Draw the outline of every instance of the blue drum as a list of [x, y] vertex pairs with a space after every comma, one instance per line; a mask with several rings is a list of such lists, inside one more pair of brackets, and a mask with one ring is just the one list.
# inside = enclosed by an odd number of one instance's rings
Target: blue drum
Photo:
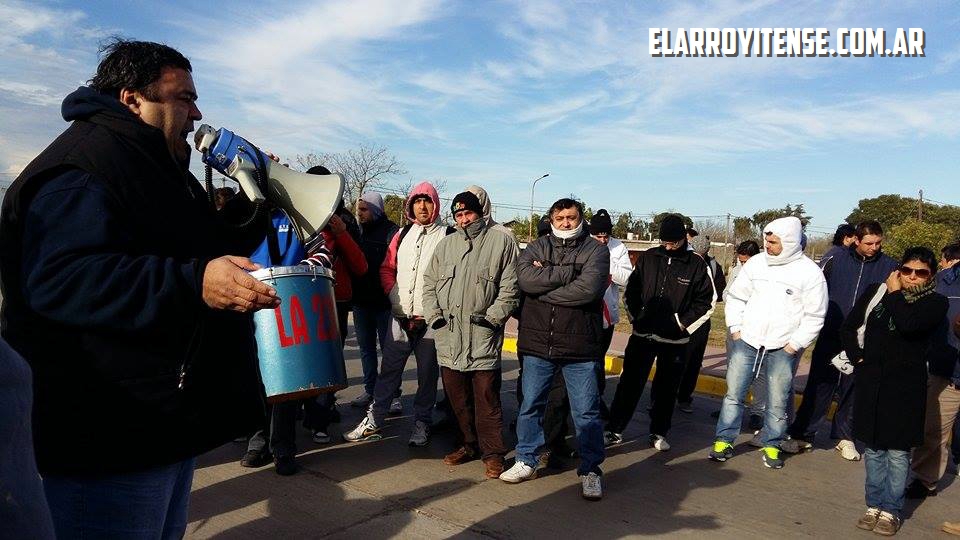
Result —
[[321, 267], [303, 265], [267, 268], [250, 273], [253, 277], [275, 288], [282, 304], [272, 310], [260, 310], [254, 314], [260, 370], [268, 402], [273, 403], [313, 397], [321, 393], [333, 392], [348, 387], [335, 302], [333, 272]]

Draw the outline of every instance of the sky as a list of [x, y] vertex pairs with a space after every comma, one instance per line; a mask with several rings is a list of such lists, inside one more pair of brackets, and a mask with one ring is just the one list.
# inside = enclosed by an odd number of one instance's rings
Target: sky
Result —
[[[60, 101], [96, 71], [98, 44], [111, 35], [168, 43], [191, 59], [204, 123], [227, 128], [291, 161], [298, 154], [344, 151], [365, 144], [387, 146], [409, 173], [390, 180], [393, 187], [424, 179], [446, 181], [446, 198], [475, 183], [487, 189], [495, 206], [497, 219], [504, 222], [529, 208], [531, 181], [549, 172], [536, 186], [535, 205], [539, 208], [572, 193], [591, 207], [640, 216], [669, 209], [711, 221], [801, 202], [813, 218], [812, 231], [829, 232], [864, 198], [894, 192], [958, 205], [957, 161], [960, 124], [960, 7], [955, 1], [829, 2], [720, 1], [660, 2], [369, 0], [230, 2], [197, 2], [0, 0], [0, 181], [11, 179], [66, 126], [59, 113]], [[727, 58], [652, 57], [649, 50], [649, 28], [825, 27], [833, 45], [837, 28], [923, 28], [925, 57], [744, 57]], [[199, 173], [199, 155], [191, 167]]]

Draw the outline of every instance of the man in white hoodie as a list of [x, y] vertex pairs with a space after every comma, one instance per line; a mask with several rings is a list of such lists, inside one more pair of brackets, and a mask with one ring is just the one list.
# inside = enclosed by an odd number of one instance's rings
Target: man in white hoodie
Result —
[[782, 468], [784, 462], [780, 457], [780, 446], [787, 429], [787, 404], [791, 395], [794, 368], [802, 351], [813, 342], [823, 325], [828, 299], [825, 279], [818, 266], [803, 254], [801, 245], [802, 225], [797, 217], [785, 217], [773, 221], [764, 228], [765, 256], [752, 257], [744, 265], [736, 279], [729, 288], [725, 304], [725, 314], [731, 340], [727, 365], [727, 393], [723, 400], [716, 431], [716, 439], [709, 456], [711, 460], [723, 462], [733, 456], [732, 446], [740, 431], [747, 390], [761, 367], [765, 367], [767, 402], [762, 433], [762, 459], [765, 466], [776, 469]]

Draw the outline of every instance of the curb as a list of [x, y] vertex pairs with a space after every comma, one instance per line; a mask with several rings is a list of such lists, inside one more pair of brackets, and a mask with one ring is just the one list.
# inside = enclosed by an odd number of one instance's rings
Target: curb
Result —
[[[723, 398], [726, 394], [727, 388], [726, 379], [711, 375], [701, 374], [698, 378], [695, 392], [719, 398]], [[605, 355], [605, 371], [608, 376], [612, 375], [617, 376], [622, 372], [623, 364], [623, 356]], [[505, 337], [502, 350], [517, 355], [517, 338]], [[826, 417], [832, 420], [837, 407], [836, 402], [832, 402]], [[802, 394], [794, 392], [795, 407], [799, 407], [802, 398]], [[655, 364], [651, 369], [648, 380], [652, 380], [656, 372]], [[747, 398], [752, 401], [752, 395]]]

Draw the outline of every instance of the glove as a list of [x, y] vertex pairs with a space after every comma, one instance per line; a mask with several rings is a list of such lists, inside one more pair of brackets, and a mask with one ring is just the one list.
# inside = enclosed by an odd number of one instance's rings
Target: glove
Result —
[[433, 324], [432, 322], [431, 328], [435, 330], [439, 330], [447, 325], [447, 323], [446, 319], [442, 318], [437, 319]]
[[413, 333], [422, 333], [426, 328], [426, 321], [421, 318], [409, 318], [408, 321], [408, 332]]
[[831, 360], [831, 364], [844, 375], [849, 375], [853, 374], [854, 370], [854, 366], [847, 357], [845, 352], [841, 352]]
[[487, 328], [493, 330], [495, 330], [499, 327], [490, 322], [484, 315], [476, 314], [472, 314], [470, 317], [470, 322], [475, 325]]

